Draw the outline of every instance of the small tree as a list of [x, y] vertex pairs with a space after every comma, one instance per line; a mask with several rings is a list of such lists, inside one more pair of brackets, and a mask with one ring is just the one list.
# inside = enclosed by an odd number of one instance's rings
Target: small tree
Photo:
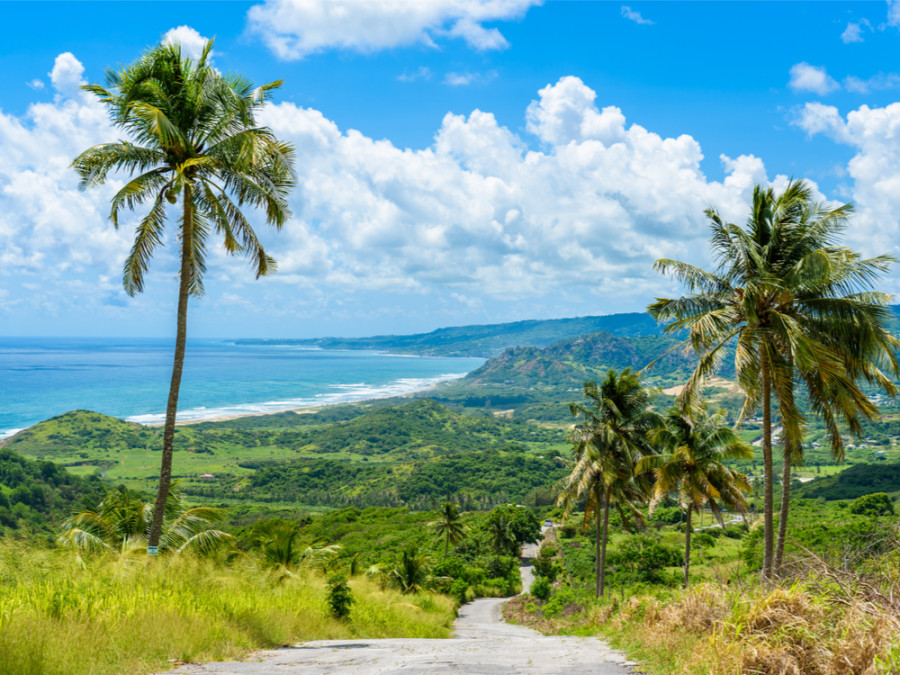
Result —
[[451, 502], [445, 502], [441, 504], [439, 516], [439, 520], [433, 522], [432, 525], [438, 533], [438, 537], [444, 539], [444, 553], [445, 557], [449, 554], [449, 546], [458, 544], [465, 537], [465, 528], [461, 521], [461, 519], [457, 505]]
[[344, 575], [334, 575], [328, 579], [329, 592], [328, 601], [330, 610], [333, 616], [338, 619], [346, 619], [350, 615], [351, 607], [355, 602], [351, 590]]

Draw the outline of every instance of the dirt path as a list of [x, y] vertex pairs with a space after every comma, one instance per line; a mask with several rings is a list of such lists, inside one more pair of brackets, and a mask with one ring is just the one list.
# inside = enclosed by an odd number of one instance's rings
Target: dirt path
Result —
[[[502, 607], [506, 598], [483, 598], [462, 606], [456, 621], [454, 638], [445, 640], [427, 639], [392, 639], [312, 641], [293, 647], [257, 653], [254, 661], [224, 662], [183, 666], [171, 672], [180, 675], [248, 675], [379, 674], [426, 675], [446, 673], [497, 675], [515, 674], [628, 675], [633, 673], [625, 658], [598, 638], [546, 636], [528, 628], [505, 623], [502, 618]], [[530, 588], [533, 577], [529, 560], [521, 569], [524, 590]], [[523, 549], [523, 556], [534, 557], [537, 546]]]

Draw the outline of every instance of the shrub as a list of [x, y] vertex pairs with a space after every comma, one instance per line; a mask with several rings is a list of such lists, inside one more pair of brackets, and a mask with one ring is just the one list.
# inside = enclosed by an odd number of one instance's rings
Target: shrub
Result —
[[859, 497], [850, 504], [849, 509], [850, 513], [858, 515], [871, 516], [895, 515], [895, 511], [894, 506], [888, 495], [884, 493], [875, 493]]
[[545, 601], [550, 597], [551, 589], [550, 581], [545, 577], [538, 577], [532, 584], [530, 591], [531, 595], [540, 600]]
[[346, 578], [342, 575], [334, 575], [328, 579], [328, 602], [331, 613], [336, 619], [344, 619], [349, 616], [351, 607], [355, 600], [349, 587]]

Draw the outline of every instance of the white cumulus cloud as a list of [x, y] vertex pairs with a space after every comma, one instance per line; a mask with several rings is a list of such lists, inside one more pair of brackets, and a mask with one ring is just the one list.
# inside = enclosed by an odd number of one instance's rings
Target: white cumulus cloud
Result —
[[248, 25], [279, 58], [290, 60], [300, 59], [310, 54], [330, 49], [342, 49], [367, 52], [417, 44], [432, 46], [442, 37], [460, 38], [477, 51], [503, 49], [509, 44], [497, 28], [484, 26], [487, 22], [507, 21], [521, 18], [532, 5], [540, 4], [541, 0], [394, 0], [390, 2], [376, 2], [369, 0], [267, 0], [262, 4], [251, 7], [248, 13]]
[[865, 105], [843, 116], [836, 107], [813, 103], [807, 103], [794, 123], [811, 134], [822, 134], [838, 142], [853, 147], [856, 153], [847, 165], [847, 173], [852, 180], [851, 194], [858, 207], [858, 213], [848, 237], [854, 245], [870, 254], [897, 250], [900, 237], [900, 102], [880, 108], [871, 108]]
[[690, 257], [705, 249], [707, 231], [702, 210], [712, 202], [731, 218], [744, 218], [743, 205], [756, 182], [767, 182], [763, 163], [755, 157], [723, 158], [728, 175], [723, 183], [709, 181], [699, 169], [703, 151], [692, 137], [665, 138], [627, 120], [617, 107], [597, 108], [594, 92], [576, 77], [566, 77], [542, 89], [528, 110], [528, 129], [544, 143], [544, 151], [528, 150], [528, 143], [484, 111], [445, 116], [432, 146], [421, 150], [402, 149], [351, 130], [343, 131], [317, 111], [285, 102], [268, 107], [264, 120], [279, 136], [293, 141], [304, 160], [298, 167], [300, 186], [293, 200], [296, 222], [286, 229], [278, 259], [289, 283], [420, 293], [451, 293], [510, 299], [555, 297], [563, 304], [584, 293], [620, 300], [639, 297], [644, 301], [661, 282], [650, 267], [659, 256]]
[[[712, 203], [729, 219], [741, 222], [754, 184], [770, 182], [761, 159], [750, 155], [722, 158], [725, 180], [709, 180], [700, 168], [704, 152], [691, 135], [667, 137], [629, 121], [619, 107], [597, 104], [597, 94], [578, 77], [564, 77], [540, 90], [525, 112], [527, 131], [520, 133], [500, 124], [489, 110], [444, 116], [429, 147], [411, 150], [340, 127], [317, 110], [283, 102], [266, 106], [262, 121], [298, 149], [298, 186], [291, 198], [293, 216], [278, 236], [268, 231], [259, 213], [247, 213], [279, 265], [278, 273], [255, 284], [218, 250], [211, 251], [207, 283], [211, 299], [234, 293], [228, 302], [207, 305], [213, 322], [246, 312], [241, 297], [270, 317], [353, 317], [357, 322], [368, 312], [434, 312], [434, 322], [478, 310], [486, 319], [628, 310], [674, 288], [652, 271], [653, 260], [666, 255], [706, 264], [707, 225], [702, 210]], [[4, 306], [38, 325], [42, 317], [122, 317], [135, 302], [143, 308], [139, 317], [151, 326], [168, 311], [174, 296], [174, 247], [161, 248], [152, 264], [146, 295], [130, 301], [122, 296], [119, 278], [137, 217], [132, 217], [117, 233], [107, 221], [109, 198], [122, 181], [82, 193], [68, 164], [84, 148], [119, 136], [95, 97], [79, 94], [33, 105], [21, 116], [0, 113], [0, 287], [7, 292]], [[819, 126], [826, 129], [844, 124], [825, 111]], [[77, 74], [68, 82], [82, 78], [79, 67], [58, 70]]]
[[80, 86], [86, 83], [83, 78], [84, 68], [81, 62], [70, 52], [65, 52], [56, 57], [53, 68], [49, 74], [53, 86], [60, 95], [67, 96], [72, 96], [78, 92]]
[[198, 31], [191, 27], [186, 25], [182, 25], [171, 29], [164, 34], [162, 40], [163, 44], [171, 44], [180, 45], [183, 55], [195, 60], [200, 57], [209, 39], [201, 35]]
[[794, 65], [790, 70], [790, 74], [789, 87], [796, 92], [812, 92], [821, 95], [827, 94], [841, 87], [833, 78], [828, 75], [824, 67], [816, 66], [811, 65], [805, 62], [801, 62]]

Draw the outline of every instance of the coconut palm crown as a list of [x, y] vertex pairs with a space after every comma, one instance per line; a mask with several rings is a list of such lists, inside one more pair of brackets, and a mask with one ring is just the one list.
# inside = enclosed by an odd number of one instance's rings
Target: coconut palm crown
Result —
[[[123, 284], [130, 296], [143, 291], [151, 257], [165, 241], [165, 226], [174, 216], [180, 249], [179, 286], [175, 354], [164, 429], [160, 481], [149, 539], [150, 547], [158, 546], [170, 482], [175, 420], [184, 357], [188, 296], [202, 296], [207, 254], [214, 232], [227, 253], [247, 255], [258, 278], [274, 270], [274, 260], [267, 254], [242, 209], [249, 206], [263, 211], [268, 224], [280, 229], [289, 216], [287, 197], [294, 184], [292, 146], [277, 140], [271, 130], [257, 123], [256, 114], [282, 82], [278, 81], [256, 87], [241, 75], [222, 75], [209, 63], [212, 42], [208, 42], [197, 61], [184, 57], [178, 45], [159, 45], [122, 70], [108, 71], [106, 87], [94, 83], [83, 88], [97, 96], [109, 112], [113, 126], [121, 130], [126, 138], [88, 148], [72, 162], [83, 190], [104, 184], [110, 176], [130, 176], [126, 183], [112, 198], [109, 218], [117, 229], [123, 211], [147, 210], [137, 223], [132, 248], [124, 263]], [[169, 207], [178, 208], [177, 214], [169, 214]]]

